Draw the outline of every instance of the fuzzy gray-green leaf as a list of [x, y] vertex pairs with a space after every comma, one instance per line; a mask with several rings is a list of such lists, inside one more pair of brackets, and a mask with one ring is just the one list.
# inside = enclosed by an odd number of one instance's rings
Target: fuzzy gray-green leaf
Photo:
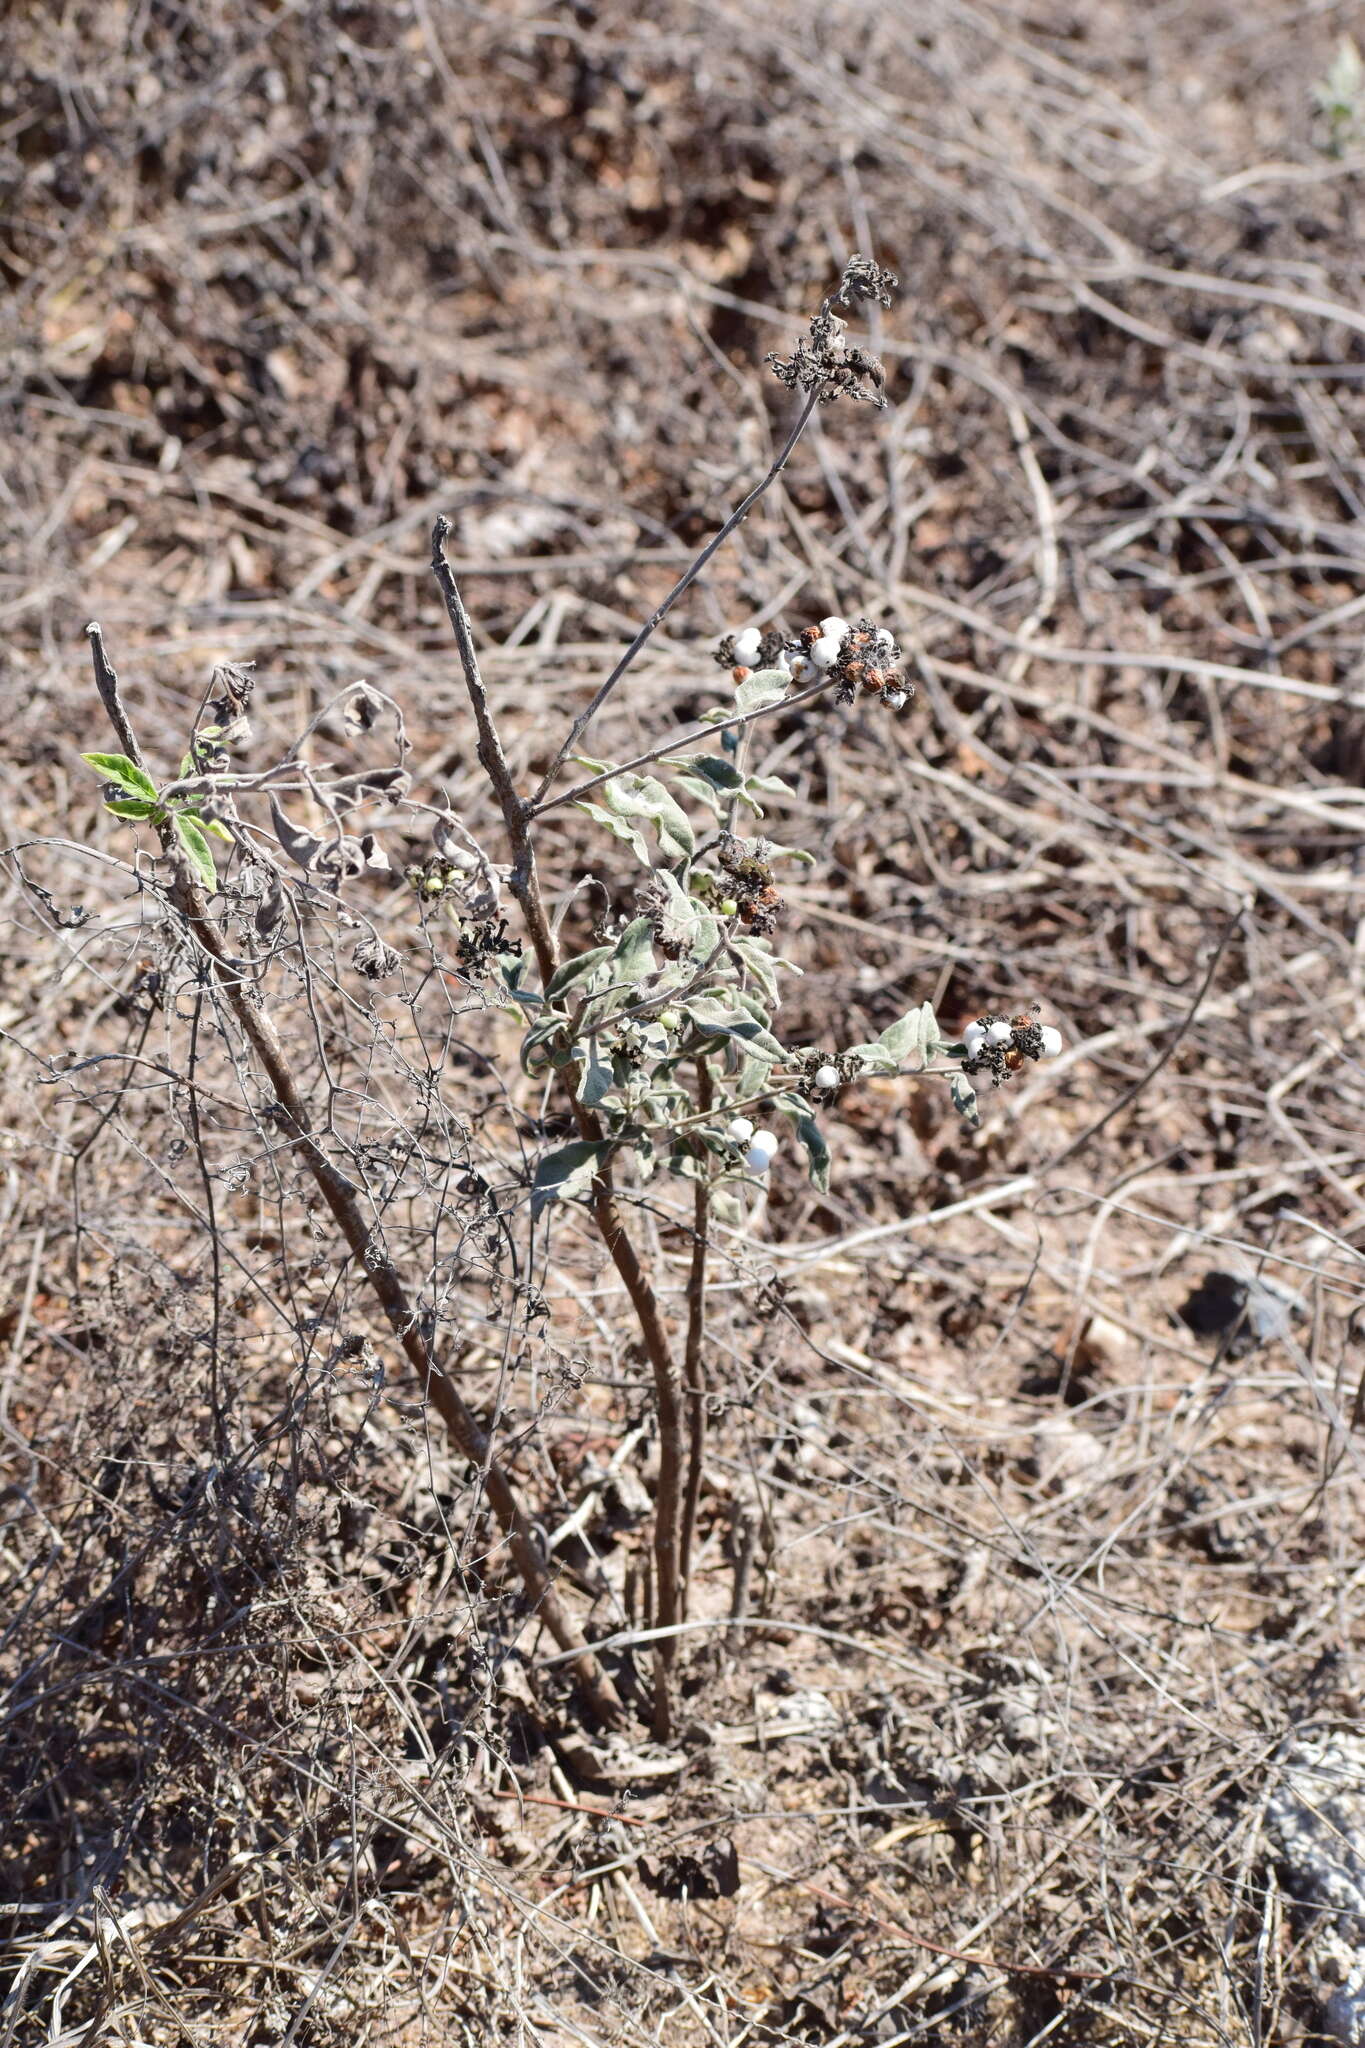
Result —
[[952, 1075], [950, 1082], [950, 1095], [954, 1107], [967, 1123], [974, 1127], [979, 1127], [980, 1123], [976, 1091], [962, 1074]]
[[580, 1198], [589, 1193], [598, 1167], [612, 1148], [605, 1143], [576, 1140], [544, 1156], [538, 1164], [531, 1192], [531, 1213], [537, 1218], [552, 1201]]

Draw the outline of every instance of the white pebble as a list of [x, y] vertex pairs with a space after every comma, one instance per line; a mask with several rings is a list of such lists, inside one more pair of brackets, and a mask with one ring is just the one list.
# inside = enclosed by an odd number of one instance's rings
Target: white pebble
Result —
[[751, 665], [758, 655], [761, 639], [759, 629], [751, 627], [734, 636], [734, 653], [736, 662], [741, 665]]
[[809, 651], [809, 659], [817, 669], [824, 670], [831, 668], [838, 660], [841, 644], [840, 638], [833, 635], [826, 635], [815, 642]]
[[754, 1126], [749, 1119], [741, 1116], [735, 1118], [726, 1128], [726, 1139], [736, 1144], [747, 1144], [754, 1134]]
[[987, 1035], [989, 1042], [999, 1045], [1007, 1044], [1011, 1041], [1013, 1034], [1012, 1026], [1004, 1020], [997, 1020], [988, 1027]]
[[824, 618], [820, 623], [820, 632], [822, 636], [842, 640], [848, 633], [850, 629], [848, 621], [836, 616]]
[[1049, 1057], [1055, 1056], [1061, 1052], [1063, 1047], [1063, 1041], [1060, 1032], [1050, 1026], [1045, 1026], [1041, 1028], [1042, 1049], [1043, 1055]]
[[822, 1090], [832, 1090], [840, 1085], [840, 1076], [837, 1068], [832, 1065], [827, 1064], [821, 1066], [815, 1073], [813, 1077], [813, 1085]]

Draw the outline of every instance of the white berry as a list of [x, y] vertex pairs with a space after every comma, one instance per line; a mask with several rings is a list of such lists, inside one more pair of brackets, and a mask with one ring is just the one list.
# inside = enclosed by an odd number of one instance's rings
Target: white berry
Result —
[[821, 1066], [815, 1073], [813, 1077], [813, 1085], [822, 1090], [832, 1090], [840, 1085], [840, 1076], [837, 1068], [829, 1064]]
[[809, 651], [809, 659], [819, 669], [824, 670], [832, 667], [838, 661], [841, 645], [840, 637], [833, 635], [826, 635], [816, 641]]
[[742, 1116], [735, 1118], [726, 1128], [726, 1138], [734, 1144], [747, 1144], [754, 1134], [754, 1126], [750, 1120]]
[[736, 662], [745, 665], [752, 664], [758, 655], [761, 639], [759, 629], [751, 627], [734, 636], [733, 646]]
[[976, 1020], [966, 1026], [963, 1037], [967, 1057], [975, 1059], [988, 1039], [985, 1026]]
[[1060, 1032], [1050, 1026], [1045, 1026], [1041, 1028], [1042, 1051], [1044, 1056], [1052, 1057], [1060, 1053], [1063, 1047], [1063, 1042]]
[[905, 690], [894, 687], [882, 691], [881, 700], [889, 709], [896, 710], [902, 708], [907, 700]]
[[837, 616], [833, 616], [823, 619], [820, 623], [820, 634], [825, 637], [832, 637], [840, 641], [847, 635], [850, 629], [847, 621]]
[[1002, 1020], [997, 1020], [988, 1027], [987, 1036], [990, 1043], [1001, 1045], [1011, 1042], [1013, 1035], [1013, 1030], [1010, 1024]]

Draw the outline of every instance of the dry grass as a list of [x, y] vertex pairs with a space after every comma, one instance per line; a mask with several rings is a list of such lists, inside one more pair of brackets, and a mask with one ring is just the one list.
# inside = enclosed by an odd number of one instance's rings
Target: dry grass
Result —
[[[1149, 2044], [1282, 2048], [1323, 2038], [1315, 1929], [1286, 1892], [1264, 1814], [1294, 1732], [1360, 1713], [1365, 737], [1360, 170], [1321, 149], [1310, 102], [1348, 10], [884, 7], [497, 9], [89, 4], [10, 20], [0, 86], [7, 459], [0, 477], [6, 738], [5, 1095], [1, 1899], [13, 1960], [0, 2044], [442, 2042]], [[708, 640], [738, 617], [868, 610], [912, 647], [920, 696], [900, 728], [828, 711], [772, 728], [769, 757], [798, 792], [774, 830], [819, 856], [789, 895], [798, 1040], [860, 1039], [922, 995], [952, 1024], [995, 1001], [1041, 1000], [1066, 1029], [1067, 1055], [989, 1102], [976, 1136], [915, 1082], [873, 1083], [840, 1102], [833, 1195], [782, 1174], [717, 1273], [708, 1358], [714, 1397], [681, 1745], [590, 1748], [461, 1468], [428, 1430], [266, 1132], [234, 1054], [141, 895], [99, 858], [128, 846], [71, 762], [98, 730], [79, 627], [100, 616], [144, 731], [169, 756], [217, 661], [255, 661], [261, 759], [358, 675], [403, 703], [421, 782], [495, 837], [424, 536], [447, 510], [516, 772], [528, 784], [611, 655], [770, 455], [789, 415], [758, 367], [859, 244], [899, 270], [907, 292], [878, 333], [892, 404], [878, 422], [833, 412], [634, 673], [593, 742], [619, 759], [712, 700]], [[436, 1227], [468, 1382], [513, 1452], [580, 1610], [630, 1690], [642, 1650], [646, 1388], [621, 1296], [570, 1227], [535, 1249], [550, 1315], [508, 1324], [509, 1267], [448, 1162], [507, 1165], [539, 1103], [508, 1104], [465, 1040], [514, 1047], [435, 985], [407, 1021], [356, 1007], [349, 929], [321, 913], [311, 940], [327, 970], [294, 1025], [345, 1093], [353, 1147], [413, 1138], [392, 1182], [412, 1256]], [[1198, 1333], [1179, 1313], [1211, 1269], [1257, 1279], [1285, 1314], [1255, 1345]], [[561, 812], [550, 881], [581, 922], [585, 870], [619, 893], [626, 875]], [[655, 1189], [639, 1213], [677, 1303], [688, 1258], [679, 1196]], [[358, 908], [411, 954], [409, 902], [370, 884]], [[147, 1001], [147, 957], [176, 999]]]

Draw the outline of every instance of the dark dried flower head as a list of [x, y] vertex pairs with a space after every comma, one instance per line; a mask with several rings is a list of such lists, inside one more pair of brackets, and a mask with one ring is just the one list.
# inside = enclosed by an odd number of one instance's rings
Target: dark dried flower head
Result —
[[839, 657], [831, 672], [837, 686], [837, 702], [851, 704], [860, 691], [877, 698], [893, 710], [900, 710], [914, 693], [913, 687], [895, 666], [901, 660], [901, 648], [888, 628], [877, 628], [867, 617], [860, 617], [850, 627], [841, 642]]
[[849, 260], [836, 292], [826, 300], [789, 358], [770, 353], [766, 359], [778, 380], [790, 389], [801, 389], [822, 405], [843, 397], [884, 407], [885, 370], [880, 360], [867, 350], [845, 343], [846, 323], [832, 311], [835, 304], [850, 308], [864, 301], [889, 306], [898, 278], [869, 257], [858, 255]]
[[386, 977], [396, 971], [400, 964], [399, 955], [390, 947], [373, 936], [361, 941], [354, 950], [352, 958], [356, 970], [367, 979], [374, 980]]
[[255, 686], [252, 663], [241, 665], [222, 663], [214, 668], [210, 685], [210, 701], [206, 708], [210, 720], [224, 727], [245, 712]]
[[1062, 1037], [1054, 1027], [1039, 1024], [1036, 1005], [1032, 1010], [1005, 1017], [988, 1011], [967, 1025], [963, 1034], [966, 1057], [962, 1060], [962, 1073], [973, 1077], [988, 1073], [997, 1087], [1026, 1062], [1053, 1057], [1062, 1050]]
[[465, 921], [460, 928], [456, 949], [462, 973], [470, 979], [483, 974], [501, 958], [515, 955], [518, 949], [509, 932], [505, 918], [489, 917], [485, 919]]
[[869, 257], [855, 254], [846, 265], [840, 285], [833, 302], [849, 306], [859, 301], [872, 301], [889, 308], [892, 297], [899, 287], [899, 277]]
[[737, 915], [748, 932], [756, 936], [769, 936], [775, 929], [783, 901], [774, 883], [767, 843], [761, 839], [741, 840], [727, 833], [722, 835], [717, 857], [718, 864], [726, 875], [728, 890], [737, 907]]

